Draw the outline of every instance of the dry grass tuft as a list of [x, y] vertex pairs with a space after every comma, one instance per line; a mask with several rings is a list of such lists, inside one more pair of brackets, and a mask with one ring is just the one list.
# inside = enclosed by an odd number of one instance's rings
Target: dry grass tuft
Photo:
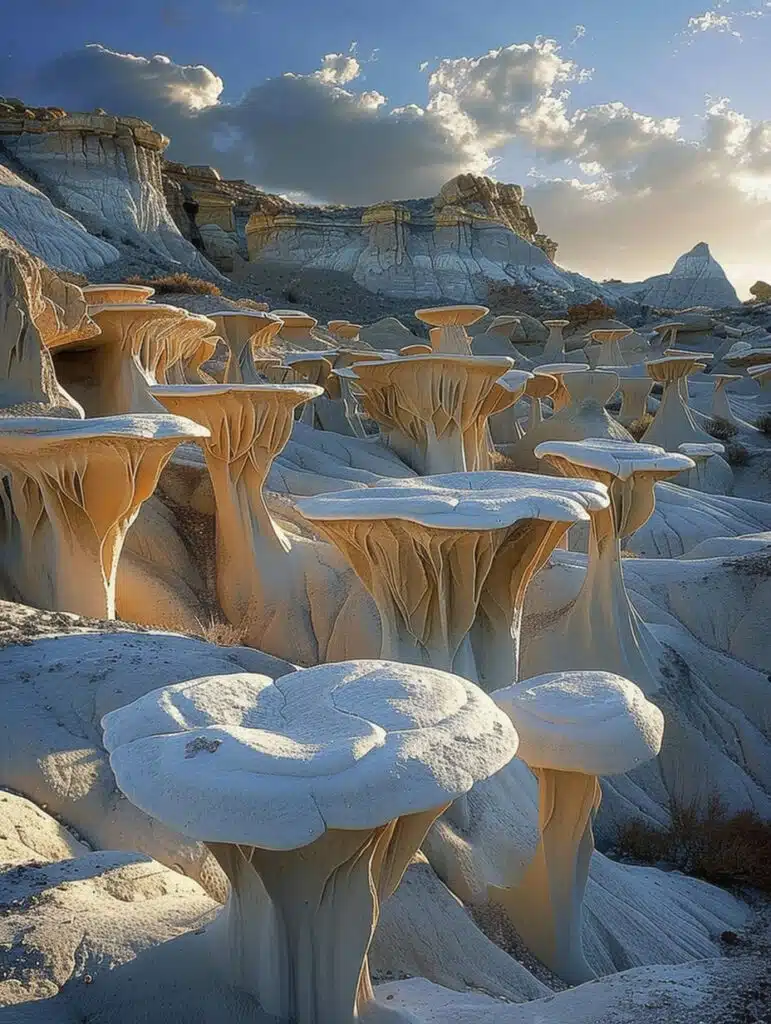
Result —
[[763, 414], [755, 420], [755, 425], [763, 434], [771, 436], [771, 412]]
[[724, 459], [733, 467], [739, 467], [746, 466], [749, 462], [751, 457], [748, 449], [743, 445], [738, 443], [729, 442], [725, 444]]
[[738, 431], [736, 426], [732, 423], [724, 419], [717, 417], [713, 417], [707, 422], [706, 429], [709, 434], [716, 439], [721, 441], [725, 441], [735, 437]]
[[244, 646], [246, 641], [246, 629], [244, 625], [236, 626], [228, 622], [211, 619], [207, 624], [201, 624], [200, 632], [196, 634], [208, 642], [223, 646]]
[[645, 413], [642, 417], [632, 422], [627, 428], [629, 432], [636, 441], [640, 441], [642, 437], [650, 426], [653, 421], [653, 415], [649, 413]]
[[574, 325], [580, 325], [594, 321], [610, 319], [615, 319], [616, 315], [616, 309], [599, 298], [585, 304], [578, 304], [568, 308], [567, 315], [570, 322]]
[[151, 279], [136, 275], [126, 279], [127, 284], [146, 286], [154, 288], [157, 295], [168, 294], [196, 294], [216, 296], [221, 296], [221, 289], [214, 283], [198, 278], [186, 273], [176, 273]]
[[762, 820], [754, 811], [743, 811], [733, 815], [727, 813], [718, 797], [712, 797], [703, 813], [692, 806], [671, 808], [672, 824], [667, 830], [660, 830], [639, 822], [630, 822], [618, 834], [617, 849], [622, 855], [646, 863], [668, 863], [685, 873], [722, 886], [745, 885], [771, 893], [771, 821]]

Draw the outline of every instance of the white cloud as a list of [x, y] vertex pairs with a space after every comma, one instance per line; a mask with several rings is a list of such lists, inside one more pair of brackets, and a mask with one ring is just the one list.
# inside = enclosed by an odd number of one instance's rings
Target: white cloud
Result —
[[313, 73], [320, 82], [331, 85], [345, 85], [358, 77], [361, 71], [361, 67], [358, 60], [354, 56], [338, 53], [326, 54], [322, 59], [322, 67]]
[[529, 196], [542, 228], [559, 241], [561, 262], [596, 277], [621, 276], [632, 280], [665, 270], [679, 254], [706, 237], [718, 256], [734, 266], [766, 265], [756, 276], [770, 278], [768, 241], [771, 234], [771, 121], [753, 121], [722, 98], [708, 101], [699, 138], [684, 138], [678, 117], [652, 117], [617, 100], [582, 108], [571, 93], [588, 75], [551, 40], [539, 39], [474, 56], [437, 60], [425, 70], [426, 93], [421, 101], [393, 107], [382, 93], [362, 87], [362, 64], [352, 52], [325, 54], [315, 71], [288, 73], [259, 83], [236, 102], [222, 102], [223, 81], [207, 67], [178, 65], [167, 57], [142, 58], [94, 46], [55, 59], [37, 74], [37, 94], [24, 99], [84, 111], [100, 105], [113, 112], [143, 116], [173, 138], [169, 156], [191, 163], [213, 163], [226, 177], [243, 177], [271, 190], [351, 204], [434, 195], [445, 181], [459, 172], [489, 173], [512, 145], [537, 164]]
[[741, 33], [734, 29], [734, 16], [729, 14], [721, 14], [716, 10], [707, 10], [701, 14], [690, 18], [685, 33], [692, 35], [707, 32], [715, 32], [723, 34], [729, 34], [741, 40]]
[[362, 203], [434, 193], [452, 175], [465, 171], [483, 173], [494, 165], [493, 151], [519, 134], [546, 146], [552, 133], [567, 131], [565, 82], [579, 81], [586, 73], [562, 55], [555, 41], [538, 39], [534, 42], [501, 48], [478, 57], [440, 60], [427, 78], [427, 95], [423, 105], [414, 103], [392, 108], [382, 93], [360, 88], [362, 65], [354, 51], [325, 54], [316, 70], [306, 74], [288, 73], [259, 83], [235, 103], [222, 103], [223, 80], [204, 67], [178, 65], [167, 57], [140, 58], [95, 45], [54, 59], [36, 77], [41, 102], [55, 102], [71, 109], [89, 109], [95, 106], [147, 118], [173, 139], [169, 155], [182, 161], [215, 163], [225, 175], [249, 178], [268, 188], [308, 192], [334, 202]]

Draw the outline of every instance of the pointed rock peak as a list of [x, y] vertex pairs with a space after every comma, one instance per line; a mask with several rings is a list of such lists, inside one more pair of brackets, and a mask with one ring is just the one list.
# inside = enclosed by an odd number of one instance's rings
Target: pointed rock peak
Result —
[[699, 242], [687, 253], [684, 255], [692, 257], [697, 257], [707, 259], [711, 259], [711, 254], [709, 246], [706, 242]]

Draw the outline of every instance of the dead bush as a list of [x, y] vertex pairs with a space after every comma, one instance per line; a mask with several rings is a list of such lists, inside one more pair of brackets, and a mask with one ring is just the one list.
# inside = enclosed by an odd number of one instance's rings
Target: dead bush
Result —
[[745, 885], [771, 893], [771, 821], [766, 821], [750, 810], [731, 815], [727, 813], [718, 797], [709, 799], [706, 810], [700, 811], [693, 806], [672, 806], [671, 811], [672, 823], [668, 829], [658, 829], [641, 822], [630, 822], [620, 830], [617, 843], [618, 852], [631, 859], [647, 863], [667, 863], [687, 874], [724, 886]]
[[721, 441], [725, 441], [735, 437], [738, 431], [736, 426], [727, 420], [717, 417], [713, 417], [707, 422], [706, 429], [709, 434], [716, 439]]
[[751, 457], [749, 451], [744, 445], [728, 441], [725, 445], [724, 459], [733, 467], [739, 467], [746, 466], [749, 462]]
[[755, 425], [763, 434], [771, 436], [771, 413], [765, 413], [755, 420]]
[[650, 413], [646, 413], [641, 417], [633, 422], [626, 428], [636, 441], [640, 441], [643, 436], [653, 421], [653, 417]]
[[569, 307], [567, 313], [569, 322], [574, 325], [579, 325], [598, 320], [615, 319], [617, 310], [598, 298], [588, 303], [583, 304], [579, 304]]
[[216, 284], [193, 276], [186, 273], [177, 273], [153, 278], [144, 278], [138, 275], [127, 278], [125, 283], [136, 285], [152, 287], [158, 295], [167, 294], [195, 294], [217, 296], [221, 296], [221, 290]]

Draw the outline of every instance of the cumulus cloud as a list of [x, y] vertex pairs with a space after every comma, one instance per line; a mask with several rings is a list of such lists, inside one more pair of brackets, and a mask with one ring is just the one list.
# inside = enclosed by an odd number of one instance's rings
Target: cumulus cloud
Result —
[[538, 39], [534, 42], [503, 47], [478, 57], [440, 60], [427, 77], [425, 103], [391, 107], [383, 94], [359, 87], [362, 66], [354, 51], [326, 54], [317, 69], [306, 74], [289, 73], [258, 83], [237, 102], [222, 103], [223, 81], [206, 67], [178, 65], [165, 56], [139, 57], [95, 45], [58, 57], [39, 71], [35, 86], [41, 102], [58, 103], [69, 109], [89, 109], [99, 105], [113, 112], [142, 116], [173, 138], [169, 156], [183, 161], [215, 163], [228, 176], [248, 178], [268, 188], [306, 192], [333, 202], [363, 203], [433, 193], [452, 175], [465, 171], [481, 173], [494, 167], [494, 151], [520, 133], [546, 146], [550, 133], [565, 131], [566, 82], [580, 81], [586, 73], [562, 55], [555, 41]]
[[[492, 173], [502, 153], [526, 154], [536, 165], [529, 196], [542, 228], [560, 243], [560, 262], [596, 277], [640, 278], [666, 270], [680, 253], [705, 237], [726, 265], [763, 266], [771, 233], [771, 121], [752, 121], [723, 99], [709, 101], [698, 138], [685, 137], [678, 117], [652, 117], [617, 100], [584, 108], [575, 100], [589, 72], [564, 54], [554, 40], [538, 39], [467, 57], [437, 60], [424, 67], [426, 92], [419, 102], [393, 107], [381, 92], [364, 88], [356, 48], [323, 56], [317, 68], [307, 73], [287, 73], [257, 84], [236, 102], [223, 102], [223, 80], [207, 67], [178, 65], [165, 56], [139, 57], [95, 45], [55, 59], [37, 73], [36, 94], [25, 99], [84, 111], [100, 105], [113, 112], [142, 116], [173, 138], [169, 156], [189, 163], [213, 163], [227, 177], [242, 177], [268, 189], [350, 204], [433, 195], [446, 180], [459, 172]], [[771, 266], [755, 276], [769, 276]]]
[[686, 28], [682, 34], [688, 42], [693, 42], [697, 38], [707, 33], [728, 35], [742, 42], [744, 34], [738, 29], [743, 19], [759, 19], [771, 14], [771, 0], [764, 0], [750, 8], [732, 9], [732, 0], [717, 0], [716, 4], [711, 8], [689, 18]]
[[720, 13], [716, 10], [709, 10], [690, 18], [685, 33], [692, 35], [707, 32], [715, 32], [723, 34], [729, 34], [741, 40], [741, 33], [734, 29], [734, 20], [733, 15]]
[[768, 261], [768, 239], [771, 235], [771, 121], [755, 123], [731, 108], [728, 100], [711, 101], [703, 116], [701, 137], [693, 141], [682, 138], [675, 120], [640, 119], [640, 115], [614, 104], [578, 112], [574, 123], [593, 126], [587, 135], [596, 164], [596, 180], [541, 176], [528, 194], [543, 228], [559, 239], [561, 259], [595, 277], [621, 277], [632, 281], [667, 269], [679, 254], [704, 237], [727, 267], [739, 268], [736, 283], [745, 291]]

